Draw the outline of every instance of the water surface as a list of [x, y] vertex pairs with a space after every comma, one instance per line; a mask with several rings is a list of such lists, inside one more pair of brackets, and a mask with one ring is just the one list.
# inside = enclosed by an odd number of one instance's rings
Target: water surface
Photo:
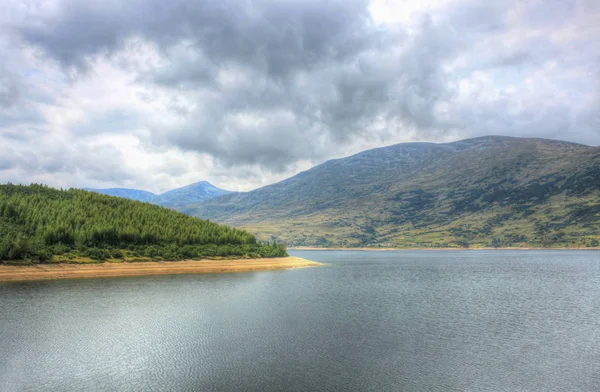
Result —
[[101, 279], [0, 284], [0, 391], [364, 391], [600, 391], [600, 251], [519, 251], [319, 252], [297, 251], [292, 254], [331, 264], [322, 268], [246, 273]]

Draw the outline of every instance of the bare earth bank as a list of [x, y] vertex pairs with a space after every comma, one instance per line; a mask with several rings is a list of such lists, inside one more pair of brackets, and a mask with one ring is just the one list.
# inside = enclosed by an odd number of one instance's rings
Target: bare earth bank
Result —
[[290, 257], [257, 259], [180, 261], [170, 262], [143, 262], [121, 263], [75, 264], [42, 264], [31, 266], [16, 266], [0, 265], [0, 281], [19, 281], [78, 278], [117, 277], [126, 276], [138, 276], [207, 273], [237, 272], [299, 268], [321, 266], [322, 264], [297, 257], [291, 256]]

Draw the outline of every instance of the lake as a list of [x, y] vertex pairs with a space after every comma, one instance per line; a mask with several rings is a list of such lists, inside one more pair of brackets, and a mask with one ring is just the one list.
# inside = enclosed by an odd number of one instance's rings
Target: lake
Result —
[[80, 280], [0, 284], [0, 391], [442, 391], [600, 391], [600, 251], [406, 251], [402, 252], [316, 251], [293, 251], [294, 255], [329, 264], [321, 268], [243, 273]]

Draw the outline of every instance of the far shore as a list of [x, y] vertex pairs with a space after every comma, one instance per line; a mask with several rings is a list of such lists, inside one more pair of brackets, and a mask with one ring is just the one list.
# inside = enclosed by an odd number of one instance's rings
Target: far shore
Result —
[[293, 250], [326, 251], [483, 251], [506, 250], [536, 251], [543, 250], [593, 250], [600, 250], [600, 247], [568, 247], [546, 248], [524, 247], [500, 247], [496, 248], [492, 247], [470, 248], [404, 248], [382, 247], [358, 247], [354, 248], [346, 247], [331, 247], [327, 248], [319, 247], [307, 247], [289, 247], [288, 250], [295, 251]]
[[103, 263], [83, 264], [39, 264], [28, 266], [0, 265], [0, 282], [13, 281], [53, 280], [60, 279], [87, 278], [138, 276], [215, 273], [241, 272], [313, 267], [323, 264], [297, 257], [291, 256], [290, 257], [253, 259], [221, 260], [197, 260], [150, 262]]

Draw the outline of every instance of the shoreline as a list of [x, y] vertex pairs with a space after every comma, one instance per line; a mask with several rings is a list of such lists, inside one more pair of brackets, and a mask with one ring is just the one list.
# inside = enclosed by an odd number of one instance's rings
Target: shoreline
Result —
[[523, 247], [507, 247], [491, 248], [487, 247], [477, 248], [400, 248], [382, 247], [378, 248], [366, 247], [349, 248], [339, 247], [324, 248], [316, 247], [289, 247], [288, 251], [497, 251], [508, 250], [531, 251], [541, 251], [539, 250], [556, 251], [583, 250], [596, 251], [600, 250], [600, 247], [575, 247], [545, 248]]
[[107, 262], [90, 264], [39, 264], [28, 266], [0, 265], [0, 282], [11, 282], [45, 280], [115, 277], [189, 274], [244, 272], [316, 267], [324, 264], [293, 256], [288, 257], [255, 259], [215, 260], [197, 260], [146, 262], [112, 263]]

